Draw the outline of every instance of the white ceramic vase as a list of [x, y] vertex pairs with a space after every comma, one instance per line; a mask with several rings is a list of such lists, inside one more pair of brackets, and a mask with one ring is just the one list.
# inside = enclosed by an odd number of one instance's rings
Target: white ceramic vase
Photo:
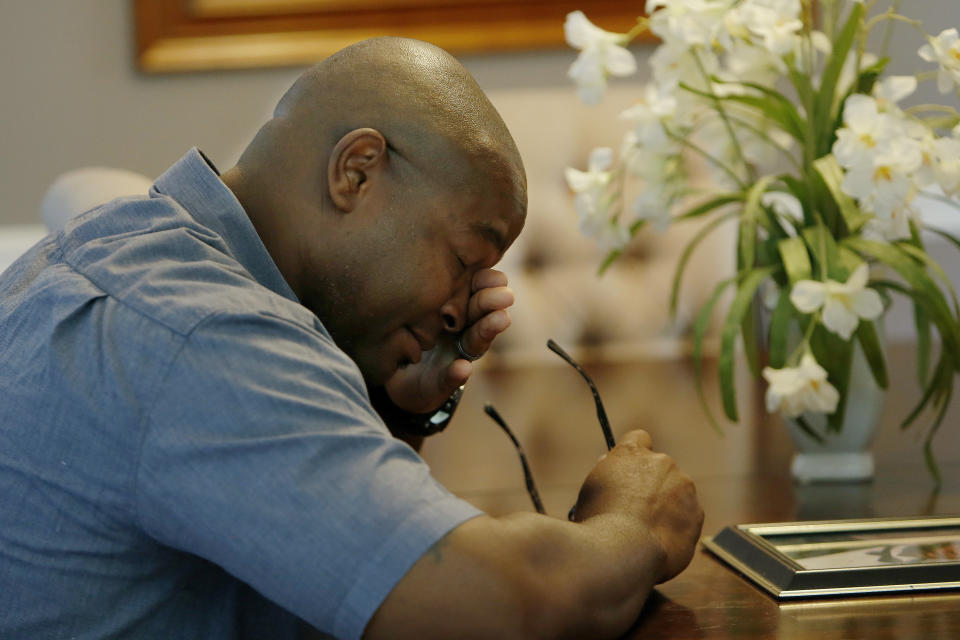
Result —
[[[879, 425], [886, 393], [876, 383], [858, 341], [854, 347], [847, 398], [847, 404], [841, 429], [837, 431], [828, 430], [826, 416], [819, 414], [804, 414], [805, 422], [823, 437], [823, 442], [818, 442], [806, 433], [793, 420], [787, 420], [789, 433], [796, 449], [791, 468], [794, 479], [801, 484], [824, 482], [862, 482], [872, 480], [874, 473], [874, 460], [871, 447]], [[883, 344], [885, 338], [882, 321], [877, 323], [878, 334]]]

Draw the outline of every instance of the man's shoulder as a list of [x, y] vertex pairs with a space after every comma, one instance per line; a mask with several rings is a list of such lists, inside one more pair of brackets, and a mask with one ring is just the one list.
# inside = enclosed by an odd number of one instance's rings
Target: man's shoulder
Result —
[[163, 196], [120, 198], [84, 215], [60, 237], [64, 262], [106, 294], [129, 308], [162, 324], [177, 333], [186, 334], [210, 316], [261, 313], [312, 326], [314, 315], [296, 302], [274, 292], [258, 282], [236, 258], [229, 244], [213, 230], [199, 223], [173, 199]]

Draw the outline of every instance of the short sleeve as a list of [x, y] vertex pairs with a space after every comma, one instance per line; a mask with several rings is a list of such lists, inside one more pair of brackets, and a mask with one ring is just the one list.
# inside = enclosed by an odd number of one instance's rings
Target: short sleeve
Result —
[[431, 477], [428, 467], [410, 447], [392, 437], [369, 404], [362, 378], [354, 363], [335, 346], [318, 322], [315, 327], [266, 313], [219, 315], [202, 323], [187, 337], [150, 409], [137, 474], [137, 513], [142, 527], [159, 542], [210, 560], [319, 629], [340, 638], [359, 638], [377, 607], [418, 558], [440, 537], [480, 512], [451, 494]]

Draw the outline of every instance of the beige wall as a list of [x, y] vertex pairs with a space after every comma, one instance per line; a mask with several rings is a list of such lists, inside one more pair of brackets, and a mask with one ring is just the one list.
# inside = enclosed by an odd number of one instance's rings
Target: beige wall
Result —
[[[59, 173], [83, 165], [96, 164], [125, 167], [154, 177], [192, 145], [201, 146], [220, 166], [228, 166], [268, 113], [276, 99], [297, 75], [297, 69], [282, 69], [144, 77], [133, 69], [131, 2], [120, 0], [0, 0], [0, 88], [0, 195], [0, 224], [38, 222], [37, 207], [46, 186]], [[572, 59], [572, 52], [562, 51], [463, 57], [466, 64], [495, 99], [515, 102], [518, 95], [529, 97], [531, 111], [549, 106], [550, 94], [568, 86], [564, 71]], [[922, 18], [932, 32], [960, 22], [960, 9], [954, 0], [913, 0], [903, 3], [911, 15]], [[920, 40], [903, 28], [895, 41], [900, 66], [909, 69]], [[611, 140], [583, 140], [585, 146], [600, 145]], [[537, 105], [537, 90], [545, 89], [543, 104]], [[545, 146], [552, 144], [549, 137], [534, 143]], [[564, 136], [564, 130], [556, 130], [551, 137]]]
[[[37, 207], [47, 184], [63, 171], [90, 164], [124, 167], [155, 177], [192, 145], [201, 146], [220, 167], [227, 168], [272, 109], [277, 99], [300, 71], [295, 68], [153, 76], [142, 75], [133, 68], [132, 2], [117, 0], [0, 0], [3, 13], [0, 23], [0, 74], [3, 90], [0, 102], [0, 192], [3, 196], [0, 224], [39, 222]], [[573, 59], [572, 51], [558, 51], [465, 57], [464, 61], [484, 87], [494, 94], [526, 93], [539, 87], [567, 87], [565, 68]], [[530, 109], [538, 108], [534, 97]]]

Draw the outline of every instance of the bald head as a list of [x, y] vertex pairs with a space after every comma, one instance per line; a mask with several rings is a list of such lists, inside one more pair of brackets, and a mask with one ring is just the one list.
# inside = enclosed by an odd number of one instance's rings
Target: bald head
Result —
[[[274, 120], [265, 127], [241, 161], [276, 166], [289, 149], [310, 145], [316, 153], [333, 147], [349, 131], [367, 127], [381, 132], [395, 155], [424, 177], [462, 183], [491, 173], [510, 178], [522, 209], [526, 208], [526, 185], [522, 161], [507, 127], [475, 80], [453, 56], [436, 46], [421, 41], [399, 38], [375, 38], [347, 47], [306, 71], [281, 99], [274, 112]], [[471, 167], [466, 172], [456, 160], [467, 160]]]

